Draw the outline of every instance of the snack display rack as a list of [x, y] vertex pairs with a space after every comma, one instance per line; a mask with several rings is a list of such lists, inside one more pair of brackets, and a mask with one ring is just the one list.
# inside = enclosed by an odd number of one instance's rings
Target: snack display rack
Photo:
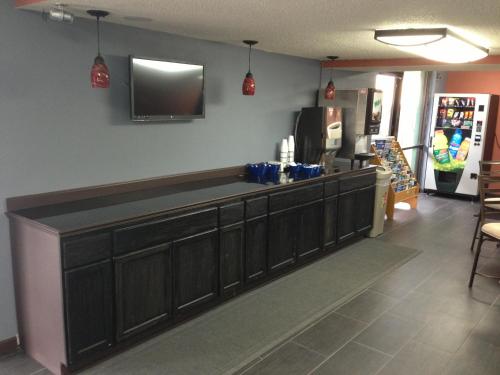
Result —
[[396, 203], [405, 202], [409, 204], [411, 208], [416, 208], [420, 187], [416, 180], [415, 176], [410, 167], [398, 142], [391, 139], [377, 140], [371, 146], [371, 152], [376, 155], [371, 159], [371, 164], [380, 165], [390, 168], [393, 172], [387, 198], [387, 206], [386, 213], [388, 218], [392, 220], [394, 216], [394, 207]]

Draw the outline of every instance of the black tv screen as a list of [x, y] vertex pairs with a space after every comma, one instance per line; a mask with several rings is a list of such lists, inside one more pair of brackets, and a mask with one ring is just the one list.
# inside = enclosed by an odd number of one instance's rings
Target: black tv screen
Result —
[[131, 56], [130, 61], [131, 116], [133, 121], [154, 121], [184, 119], [204, 118], [204, 65], [149, 59]]

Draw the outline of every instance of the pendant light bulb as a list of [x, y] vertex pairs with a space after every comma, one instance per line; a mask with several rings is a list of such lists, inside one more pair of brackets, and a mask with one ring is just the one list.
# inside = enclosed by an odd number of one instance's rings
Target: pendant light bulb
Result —
[[251, 54], [252, 46], [258, 43], [257, 41], [251, 40], [246, 40], [242, 41], [249, 46], [248, 67], [248, 72], [247, 72], [243, 81], [242, 88], [242, 94], [247, 96], [251, 96], [255, 95], [255, 80], [252, 73], [251, 72]]
[[91, 70], [91, 88], [109, 88], [110, 84], [110, 73], [108, 68], [101, 54], [101, 50], [100, 46], [101, 42], [100, 31], [100, 19], [105, 17], [109, 15], [109, 12], [98, 10], [90, 10], [86, 12], [92, 16], [96, 18], [97, 28], [97, 40], [98, 52]]
[[[324, 99], [329, 100], [335, 100], [336, 88], [333, 81], [333, 76], [332, 69], [330, 69], [330, 79], [325, 89], [324, 98]], [[332, 61], [336, 60], [339, 56], [327, 56], [328, 59]]]

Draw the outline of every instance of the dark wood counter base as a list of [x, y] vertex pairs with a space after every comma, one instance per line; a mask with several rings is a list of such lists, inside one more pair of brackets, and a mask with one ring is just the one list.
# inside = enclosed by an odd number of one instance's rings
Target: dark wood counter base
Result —
[[[233, 195], [232, 185], [221, 185], [220, 191], [229, 195], [215, 194], [217, 186], [210, 186], [213, 201], [204, 200], [150, 215], [93, 225], [62, 233], [56, 228], [47, 227], [47, 223], [55, 221], [49, 217], [23, 214], [39, 207], [32, 196], [28, 201], [35, 204], [9, 214], [11, 226], [16, 285], [16, 297], [22, 344], [26, 353], [55, 373], [75, 371], [188, 320], [215, 306], [329, 254], [359, 239], [371, 229], [375, 183], [375, 168], [367, 168], [283, 185], [260, 187], [234, 185], [240, 193]], [[68, 204], [73, 207], [67, 193], [60, 199], [55, 192], [49, 194], [55, 205]], [[136, 201], [127, 198], [125, 209], [141, 205], [140, 190], [135, 190]], [[69, 219], [81, 213], [44, 206], [40, 212], [69, 212]], [[166, 194], [179, 194], [179, 189], [169, 178]], [[167, 198], [157, 194], [151, 202], [165, 203]], [[93, 203], [90, 212], [99, 216], [98, 207]], [[120, 205], [120, 199], [107, 195], [108, 199]], [[102, 209], [110, 211], [108, 200]], [[23, 198], [15, 198], [12, 202], [24, 202]], [[187, 196], [180, 196], [183, 203]]]

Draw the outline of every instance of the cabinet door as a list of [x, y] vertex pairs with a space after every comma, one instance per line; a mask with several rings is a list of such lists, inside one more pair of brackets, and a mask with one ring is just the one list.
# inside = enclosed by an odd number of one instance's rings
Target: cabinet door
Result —
[[172, 295], [171, 248], [170, 244], [164, 244], [116, 258], [114, 262], [115, 268], [116, 322], [116, 336], [119, 341], [169, 319], [171, 315]]
[[268, 224], [267, 216], [263, 216], [248, 220], [247, 219], [245, 226], [245, 278], [246, 282], [251, 282], [263, 278], [267, 272], [267, 258], [266, 254], [268, 233], [267, 223]]
[[298, 229], [296, 233], [297, 235], [297, 256], [299, 260], [320, 253], [323, 227], [323, 199], [297, 208]]
[[297, 209], [291, 209], [280, 212], [274, 213], [269, 216], [269, 234], [268, 257], [268, 264], [269, 272], [277, 271], [295, 264], [297, 229]]
[[359, 189], [356, 193], [356, 232], [361, 233], [371, 229], [373, 221], [374, 198], [375, 192], [375, 186], [370, 186], [365, 188]]
[[244, 277], [243, 268], [244, 234], [244, 224], [242, 223], [220, 228], [220, 265], [221, 291], [224, 296], [228, 296], [235, 295], [238, 290], [242, 288]]
[[173, 243], [174, 275], [174, 290], [175, 312], [178, 316], [202, 309], [203, 305], [208, 303], [216, 299], [218, 294], [219, 255], [218, 248], [218, 230], [211, 230], [211, 231], [195, 235], [182, 239], [178, 240]]
[[353, 237], [356, 233], [356, 221], [357, 213], [355, 212], [356, 208], [356, 191], [351, 191], [351, 192], [340, 194], [338, 200], [338, 214], [337, 218], [338, 222], [338, 242], [340, 243], [349, 239]]
[[331, 248], [335, 245], [337, 238], [337, 210], [338, 201], [337, 197], [333, 197], [325, 199], [324, 204], [324, 241], [323, 241], [325, 249]]
[[64, 273], [66, 328], [69, 365], [73, 364], [96, 353], [101, 352], [112, 345], [112, 265], [110, 259], [98, 263], [74, 269]]

